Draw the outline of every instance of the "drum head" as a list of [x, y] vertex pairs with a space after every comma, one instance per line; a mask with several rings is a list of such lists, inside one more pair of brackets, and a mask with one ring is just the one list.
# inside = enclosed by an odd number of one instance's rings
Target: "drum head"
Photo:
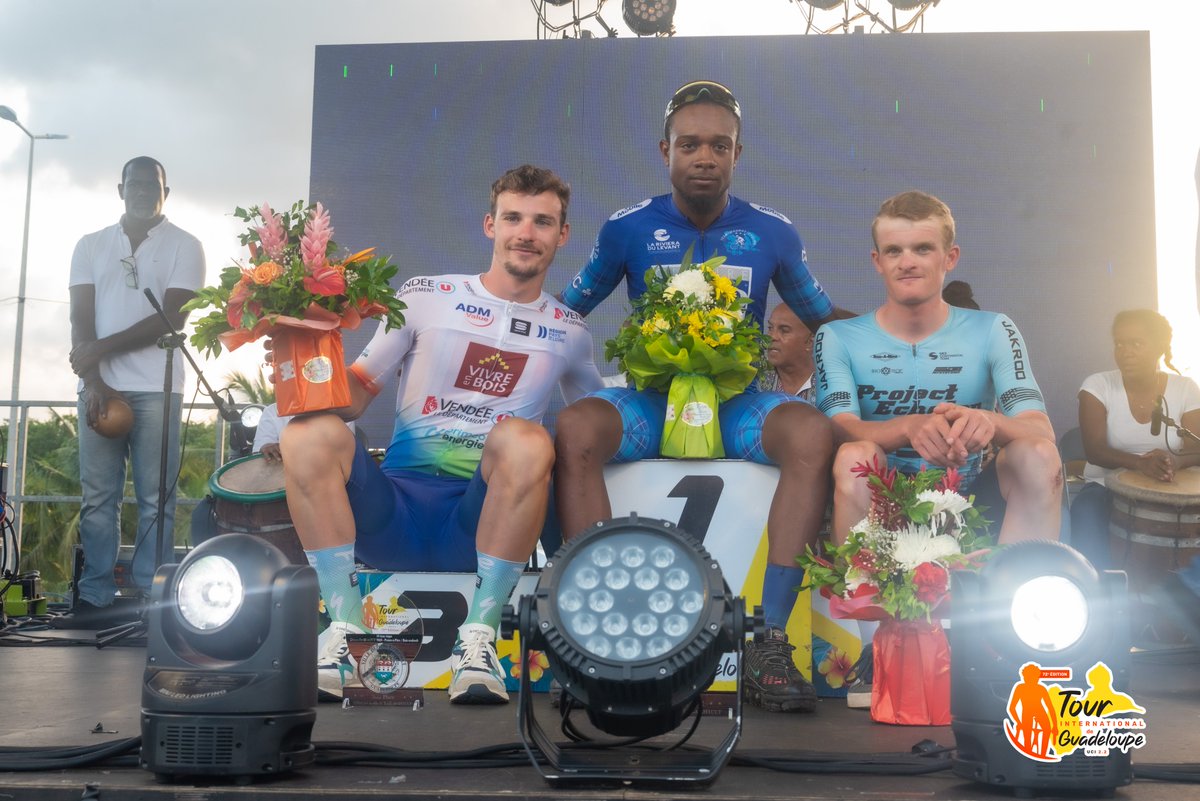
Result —
[[1122, 470], [1106, 484], [1107, 488], [1115, 494], [1125, 498], [1181, 507], [1193, 506], [1200, 503], [1200, 468], [1192, 467], [1177, 472], [1173, 482], [1160, 482], [1134, 470]]
[[210, 490], [215, 497], [245, 503], [262, 503], [285, 499], [283, 466], [280, 462], [267, 462], [259, 452], [248, 456], [232, 461], [222, 466], [210, 477], [209, 484]]

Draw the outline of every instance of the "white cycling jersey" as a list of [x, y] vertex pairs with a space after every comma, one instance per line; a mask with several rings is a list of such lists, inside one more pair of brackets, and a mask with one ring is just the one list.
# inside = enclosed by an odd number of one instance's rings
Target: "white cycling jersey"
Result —
[[558, 383], [568, 403], [604, 385], [593, 361], [591, 336], [582, 317], [543, 292], [535, 302], [523, 304], [507, 301], [490, 294], [477, 275], [444, 275], [409, 279], [397, 294], [407, 305], [405, 326], [385, 332], [384, 323], [350, 369], [369, 391], [377, 394], [399, 364], [401, 371], [393, 436], [382, 464], [383, 470], [418, 470], [435, 474], [471, 477], [479, 463], [486, 435], [498, 421], [514, 416], [539, 423], [550, 403], [552, 388]]

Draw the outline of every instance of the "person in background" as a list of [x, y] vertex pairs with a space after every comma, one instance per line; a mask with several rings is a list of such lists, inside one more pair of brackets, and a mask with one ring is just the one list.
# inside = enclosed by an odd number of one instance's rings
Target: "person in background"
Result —
[[[182, 329], [188, 315], [180, 309], [203, 283], [206, 263], [199, 239], [169, 222], [161, 210], [170, 192], [163, 166], [154, 158], [139, 156], [125, 163], [117, 189], [126, 209], [119, 222], [78, 240], [70, 267], [71, 368], [79, 377], [78, 422], [81, 489], [80, 534], [85, 564], [78, 582], [78, 600], [72, 611], [55, 623], [67, 628], [103, 628], [119, 622], [120, 614], [114, 606], [116, 587], [113, 574], [121, 541], [120, 510], [128, 462], [139, 513], [131, 576], [140, 592], [148, 594], [156, 567], [174, 553], [174, 521], [184, 369], [182, 354], [175, 351], [169, 412], [164, 420], [164, 351], [156, 346], [159, 338], [169, 330], [144, 293], [149, 290], [164, 309], [173, 329]], [[129, 433], [109, 438], [94, 429], [107, 402], [123, 397], [134, 413]], [[165, 492], [163, 554], [155, 554], [160, 492]], [[168, 486], [160, 487], [160, 459], [167, 459]], [[162, 449], [163, 427], [169, 433], [166, 453]]]
[[1155, 434], [1152, 420], [1156, 407], [1192, 431], [1200, 432], [1200, 389], [1194, 381], [1178, 373], [1171, 360], [1172, 329], [1165, 317], [1149, 308], [1118, 312], [1111, 327], [1116, 368], [1086, 377], [1078, 394], [1080, 431], [1087, 462], [1082, 473], [1086, 482], [1071, 505], [1071, 544], [1101, 570], [1122, 567], [1112, 564], [1109, 551], [1109, 514], [1110, 492], [1105, 485], [1122, 469], [1133, 470], [1159, 482], [1171, 482], [1178, 470], [1200, 464], [1200, 447], [1165, 429]]
[[768, 319], [767, 332], [770, 342], [764, 355], [771, 368], [760, 381], [760, 388], [766, 391], [778, 391], [810, 401], [812, 393], [813, 359], [812, 352], [813, 334], [786, 304], [780, 302], [772, 311]]
[[[256, 428], [252, 448], [252, 453], [261, 453], [266, 461], [270, 463], [282, 462], [282, 457], [279, 445], [283, 429], [295, 416], [279, 416], [277, 404], [272, 403], [263, 407], [262, 415]], [[345, 422], [350, 431], [358, 435], [355, 422], [351, 420]]]

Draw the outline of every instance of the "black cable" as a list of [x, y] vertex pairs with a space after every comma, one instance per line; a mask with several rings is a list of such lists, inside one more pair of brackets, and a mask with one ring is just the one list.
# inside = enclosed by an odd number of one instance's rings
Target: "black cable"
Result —
[[91, 766], [101, 763], [114, 766], [136, 766], [138, 753], [141, 743], [141, 737], [133, 737], [99, 743], [95, 745], [42, 748], [34, 747], [0, 747], [0, 772], [17, 772], [50, 771]]

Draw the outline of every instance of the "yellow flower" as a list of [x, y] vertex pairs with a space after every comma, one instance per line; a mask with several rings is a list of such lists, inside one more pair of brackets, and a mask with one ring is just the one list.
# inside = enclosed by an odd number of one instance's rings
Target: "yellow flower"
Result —
[[656, 333], [657, 330], [654, 318], [645, 320], [641, 325], [640, 328], [642, 335], [648, 337]]
[[719, 303], [728, 304], [733, 302], [737, 296], [737, 290], [730, 279], [721, 275], [715, 275], [713, 279], [713, 288], [716, 299]]

